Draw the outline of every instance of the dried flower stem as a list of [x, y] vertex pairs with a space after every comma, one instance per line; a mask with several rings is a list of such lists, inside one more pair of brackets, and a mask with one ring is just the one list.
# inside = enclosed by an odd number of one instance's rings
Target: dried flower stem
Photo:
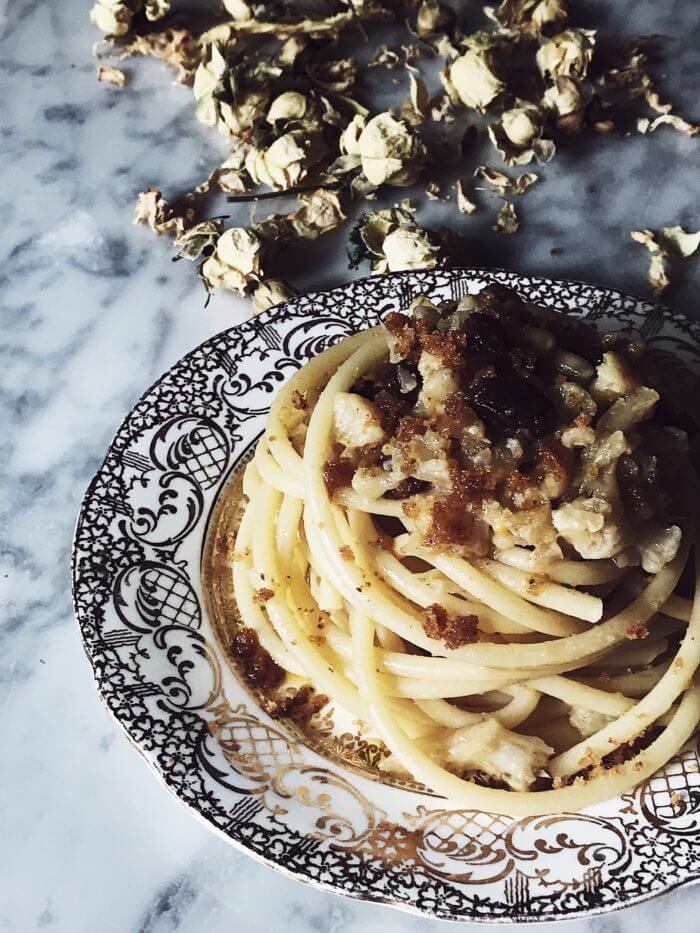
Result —
[[316, 190], [336, 190], [344, 187], [344, 183], [340, 181], [336, 182], [324, 184], [314, 184], [298, 186], [283, 190], [249, 194], [243, 195], [228, 195], [226, 200], [230, 203], [247, 203], [267, 200], [271, 200]]

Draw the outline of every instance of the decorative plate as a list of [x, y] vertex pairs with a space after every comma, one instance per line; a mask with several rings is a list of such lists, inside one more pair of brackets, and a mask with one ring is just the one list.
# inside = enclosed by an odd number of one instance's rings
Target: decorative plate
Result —
[[210, 600], [200, 584], [205, 543], [220, 490], [250, 454], [277, 388], [299, 366], [347, 333], [376, 323], [387, 311], [405, 308], [412, 297], [454, 298], [494, 281], [513, 287], [529, 299], [644, 337], [659, 364], [666, 386], [680, 393], [691, 391], [693, 369], [700, 370], [700, 325], [636, 298], [581, 283], [524, 277], [502, 271], [460, 270], [398, 274], [357, 281], [340, 288], [296, 299], [212, 338], [182, 360], [149, 389], [122, 424], [86, 494], [78, 520], [73, 555], [74, 604], [100, 695], [120, 725], [172, 793], [222, 836], [259, 859], [299, 879], [344, 894], [448, 919], [531, 921], [599, 913], [641, 901], [700, 879], [700, 757], [696, 743], [633, 793], [578, 814], [519, 819], [450, 807], [449, 802], [411, 787], [379, 782], [368, 772], [379, 750], [372, 745], [319, 750], [266, 715], [239, 681], [215, 634]]

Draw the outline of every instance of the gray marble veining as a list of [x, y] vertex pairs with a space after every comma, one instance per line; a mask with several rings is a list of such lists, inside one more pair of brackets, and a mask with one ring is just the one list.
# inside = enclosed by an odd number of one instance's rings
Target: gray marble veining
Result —
[[[216, 296], [204, 312], [202, 291], [187, 263], [169, 263], [170, 246], [130, 223], [136, 192], [152, 183], [174, 190], [206, 176], [223, 142], [193, 122], [191, 98], [158, 63], [127, 62], [132, 86], [121, 91], [96, 83], [86, 0], [49, 3], [34, 0], [0, 1], [2, 100], [0, 123], [3, 181], [0, 187], [1, 318], [0, 573], [0, 853], [0, 929], [21, 933], [42, 928], [68, 933], [268, 931], [428, 931], [438, 924], [304, 887], [267, 869], [212, 836], [158, 785], [98, 702], [72, 617], [68, 569], [73, 525], [82, 493], [116, 427], [144, 388], [193, 346], [247, 314], [246, 306], [229, 296]], [[646, 255], [628, 239], [630, 229], [679, 223], [697, 228], [700, 180], [696, 142], [664, 129], [652, 138], [592, 138], [567, 148], [545, 170], [546, 184], [537, 185], [522, 202], [525, 225], [515, 238], [498, 238], [490, 231], [495, 205], [481, 194], [482, 211], [458, 222], [474, 244], [468, 260], [559, 277], [575, 277], [645, 294]], [[600, 0], [576, 4], [588, 23], [615, 32], [669, 35], [662, 84], [690, 117], [700, 118], [700, 6], [693, 0]], [[686, 889], [657, 901], [597, 920], [572, 922], [571, 933], [649, 933], [662, 925], [681, 933], [697, 929], [699, 889]], [[336, 237], [303, 284], [319, 288], [340, 282], [349, 275]], [[690, 261], [667, 298], [688, 314], [696, 314], [700, 268]], [[423, 216], [438, 221], [455, 207], [432, 204]]]

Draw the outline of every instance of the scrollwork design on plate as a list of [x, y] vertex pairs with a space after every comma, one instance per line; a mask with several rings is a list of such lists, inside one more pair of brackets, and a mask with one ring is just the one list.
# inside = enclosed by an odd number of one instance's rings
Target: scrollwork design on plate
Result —
[[187, 474], [201, 489], [207, 489], [216, 484], [227, 467], [230, 454], [230, 445], [224, 432], [213, 419], [198, 416], [178, 416], [163, 424], [154, 435], [150, 445], [150, 456], [154, 464], [164, 470]]
[[303, 321], [290, 329], [282, 341], [281, 350], [292, 365], [298, 368], [308, 360], [320, 354], [337, 342], [348, 333], [348, 323], [346, 317], [331, 316], [320, 319], [312, 319]]
[[201, 611], [196, 594], [186, 574], [177, 566], [148, 560], [123, 569], [117, 576], [114, 585], [114, 607], [119, 617], [126, 626], [136, 632], [149, 633], [162, 624], [175, 624], [197, 629], [201, 626]]
[[[535, 863], [531, 874], [544, 886], [574, 887], [583, 882], [588, 868], [598, 871], [619, 872], [628, 866], [629, 859], [623, 830], [612, 821], [582, 813], [543, 817], [531, 817], [514, 822], [505, 834], [504, 839], [507, 849], [518, 861], [520, 870], [525, 872], [525, 862]], [[575, 860], [560, 858], [563, 852], [571, 853]], [[565, 875], [561, 870], [562, 866], [569, 870]]]
[[134, 742], [183, 803], [232, 840], [269, 863], [328, 888], [437, 916], [455, 919], [526, 920], [579, 916], [634, 903], [700, 877], [700, 792], [696, 752], [686, 753], [664, 771], [667, 787], [654, 778], [632, 794], [586, 813], [521, 821], [451, 808], [418, 790], [369, 780], [383, 751], [380, 743], [357, 744], [347, 726], [340, 727], [337, 754], [324, 758], [260, 710], [253, 709], [217, 643], [208, 614], [200, 609], [202, 544], [220, 484], [258, 434], [277, 387], [310, 356], [356, 328], [375, 325], [388, 310], [401, 310], [418, 293], [440, 301], [495, 282], [517, 289], [529, 299], [631, 334], [642, 328], [657, 363], [677, 383], [700, 368], [700, 324], [684, 320], [666, 308], [580, 282], [558, 282], [496, 270], [443, 270], [374, 277], [323, 293], [298, 298], [212, 338], [171, 369], [141, 399], [122, 425], [87, 493], [77, 525], [73, 557], [74, 603], [84, 642], [102, 698]]
[[199, 633], [188, 627], [176, 625], [160, 625], [151, 633], [140, 638], [133, 655], [133, 664], [142, 681], [160, 686], [164, 701], [171, 707], [192, 711], [203, 710], [211, 706], [221, 689], [221, 676], [218, 660], [210, 643]]
[[385, 814], [376, 807], [350, 780], [325, 768], [310, 766], [288, 766], [275, 774], [271, 783], [272, 790], [283, 800], [296, 799], [306, 810], [297, 809], [290, 812], [289, 823], [300, 831], [311, 819], [312, 827], [305, 830], [318, 838], [331, 839], [337, 844], [357, 846], [365, 840]]
[[433, 875], [472, 884], [489, 884], [506, 877], [513, 870], [514, 862], [504, 843], [504, 836], [513, 821], [509, 818], [472, 810], [428, 809], [424, 807], [418, 807], [415, 815], [408, 819], [414, 827], [414, 840], [416, 856]]
[[195, 527], [201, 516], [203, 507], [203, 497], [198, 485], [188, 474], [168, 471], [153, 470], [134, 476], [125, 494], [124, 501], [125, 510], [130, 517], [124, 520], [123, 525], [131, 535], [146, 544], [162, 547], [172, 546], [186, 538]]
[[303, 759], [297, 746], [280, 730], [265, 722], [241, 705], [234, 710], [229, 707], [225, 699], [218, 697], [219, 702], [212, 708], [213, 717], [209, 725], [210, 733], [215, 736], [227, 758], [239, 772], [267, 789], [277, 773], [287, 768], [300, 765]]
[[700, 835], [700, 751], [697, 744], [686, 749], [669, 763], [664, 770], [653, 775], [644, 783], [639, 791], [639, 804], [642, 812], [651, 825], [661, 829], [667, 829], [677, 835]]
[[262, 377], [260, 371], [266, 364], [266, 360], [269, 355], [269, 349], [251, 347], [244, 367], [235, 367], [227, 360], [225, 370], [215, 378], [215, 388], [224, 403], [240, 422], [250, 421], [266, 414], [278, 390], [297, 367], [290, 361], [282, 359], [274, 369], [265, 371]]

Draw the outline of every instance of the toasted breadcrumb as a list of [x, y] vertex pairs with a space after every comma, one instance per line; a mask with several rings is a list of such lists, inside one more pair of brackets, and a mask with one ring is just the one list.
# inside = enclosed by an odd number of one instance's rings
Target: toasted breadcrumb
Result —
[[296, 408], [303, 411], [307, 410], [308, 406], [308, 402], [305, 394], [298, 391], [299, 390], [294, 390], [292, 394], [292, 405]]
[[274, 718], [288, 718], [300, 724], [306, 723], [328, 703], [328, 697], [323, 694], [317, 694], [311, 685], [304, 685], [297, 689], [291, 689], [265, 704], [267, 712]]
[[474, 615], [460, 616], [450, 619], [445, 609], [434, 603], [423, 610], [423, 627], [428, 637], [441, 641], [450, 649], [455, 649], [465, 645], [473, 643], [478, 640], [478, 617]]
[[262, 588], [257, 590], [253, 597], [253, 602], [260, 604], [264, 603], [271, 599], [274, 595], [274, 591], [268, 588]]

